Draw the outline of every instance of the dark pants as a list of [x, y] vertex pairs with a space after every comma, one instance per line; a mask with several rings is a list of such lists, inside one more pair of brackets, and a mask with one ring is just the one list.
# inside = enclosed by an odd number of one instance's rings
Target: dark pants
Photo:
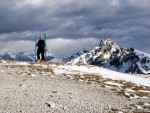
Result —
[[44, 60], [44, 49], [42, 48], [38, 48], [37, 53], [37, 58], [40, 59], [40, 54], [42, 54], [42, 60]]

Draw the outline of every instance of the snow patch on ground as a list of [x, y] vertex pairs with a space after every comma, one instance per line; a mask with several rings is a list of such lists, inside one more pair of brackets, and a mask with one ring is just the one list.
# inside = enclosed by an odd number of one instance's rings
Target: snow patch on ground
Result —
[[124, 89], [128, 92], [136, 92], [134, 90], [130, 89]]
[[48, 66], [46, 65], [42, 65], [42, 67], [46, 69]]
[[150, 93], [150, 91], [140, 90], [138, 90], [138, 91], [146, 93]]
[[[101, 77], [105, 78], [109, 78], [113, 80], [125, 80], [125, 81], [134, 83], [138, 85], [150, 86], [150, 79], [139, 77], [140, 76], [135, 76], [131, 75], [118, 72], [117, 72], [103, 68], [95, 67], [90, 66], [92, 67], [81, 66], [71, 65], [73, 66], [67, 65], [69, 66], [65, 66], [61, 65], [63, 66], [59, 66], [57, 67], [61, 69], [56, 71], [62, 71], [63, 68], [63, 70], [67, 70], [76, 71], [82, 73], [87, 73], [97, 75], [103, 76]], [[67, 73], [68, 75], [68, 72]]]
[[146, 106], [150, 106], [150, 104], [148, 103], [143, 104]]
[[25, 62], [20, 62], [17, 64], [21, 65], [25, 65], [26, 66], [31, 65], [29, 63]]
[[121, 84], [110, 82], [103, 82], [110, 85], [114, 85], [120, 87], [124, 85]]
[[37, 76], [38, 75], [32, 74], [30, 75], [33, 77]]
[[144, 108], [139, 105], [136, 105], [137, 109], [142, 109]]

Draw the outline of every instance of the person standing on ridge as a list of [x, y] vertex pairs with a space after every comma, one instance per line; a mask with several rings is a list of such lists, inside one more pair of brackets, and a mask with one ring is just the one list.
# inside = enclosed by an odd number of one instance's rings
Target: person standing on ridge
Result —
[[42, 62], [44, 62], [44, 57], [45, 45], [45, 41], [41, 38], [43, 37], [39, 37], [39, 39], [36, 45], [38, 47], [37, 52], [37, 60], [38, 58], [37, 62], [40, 63], [41, 59], [40, 58], [40, 53], [42, 56]]

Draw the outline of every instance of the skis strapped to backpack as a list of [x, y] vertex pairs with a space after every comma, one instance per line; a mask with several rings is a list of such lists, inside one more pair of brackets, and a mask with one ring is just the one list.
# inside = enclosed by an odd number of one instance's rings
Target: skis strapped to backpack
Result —
[[[38, 39], [37, 35], [35, 35], [34, 38], [34, 45], [35, 43], [34, 48], [34, 61], [38, 60], [37, 59], [37, 46], [36, 46]], [[45, 42], [44, 55], [45, 58], [46, 56], [47, 47], [46, 44], [46, 34], [44, 34], [43, 39]]]
[[44, 38], [43, 39], [45, 42], [44, 55], [45, 59], [46, 57], [47, 46], [46, 43], [46, 34], [44, 34]]
[[35, 35], [34, 38], [34, 61], [36, 61], [37, 57], [37, 49], [36, 45], [37, 41], [37, 35]]

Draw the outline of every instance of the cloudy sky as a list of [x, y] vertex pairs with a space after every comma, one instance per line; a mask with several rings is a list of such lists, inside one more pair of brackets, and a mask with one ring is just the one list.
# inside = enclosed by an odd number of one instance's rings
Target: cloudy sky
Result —
[[52, 52], [58, 56], [67, 56], [72, 54], [84, 48], [89, 50], [98, 45], [101, 38], [110, 38], [118, 43], [122, 47], [133, 47], [140, 50], [145, 52], [150, 53], [150, 0], [0, 0], [0, 50], [4, 49], [18, 52], [23, 51], [33, 51], [34, 45], [34, 35], [37, 34], [38, 36], [47, 33], [47, 43], [48, 51]]

